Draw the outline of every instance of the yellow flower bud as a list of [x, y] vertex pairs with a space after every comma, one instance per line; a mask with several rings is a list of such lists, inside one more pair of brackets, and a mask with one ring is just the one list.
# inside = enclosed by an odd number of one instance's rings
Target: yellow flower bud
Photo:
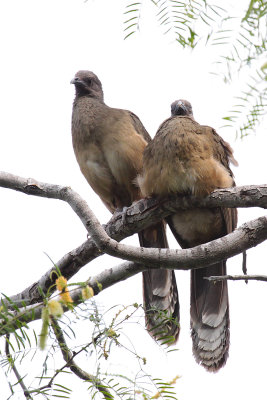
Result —
[[60, 295], [60, 297], [63, 303], [68, 304], [68, 303], [72, 303], [73, 301], [70, 295], [68, 290], [66, 289], [64, 293], [63, 291]]
[[62, 306], [59, 302], [55, 300], [52, 300], [48, 302], [49, 314], [57, 318], [61, 317], [63, 314], [63, 310]]
[[68, 304], [68, 303], [72, 303], [73, 301], [69, 293], [69, 291], [67, 287], [67, 279], [62, 276], [61, 276], [56, 280], [56, 284], [57, 290], [61, 291], [60, 296], [61, 299], [63, 303]]
[[119, 337], [118, 336], [115, 331], [111, 328], [109, 330], [108, 328], [107, 335], [109, 338], [115, 337]]
[[60, 276], [56, 281], [56, 286], [58, 291], [62, 291], [66, 289], [67, 285], [67, 279], [62, 276]]
[[92, 288], [91, 287], [87, 285], [87, 286], [82, 288], [82, 298], [85, 300], [89, 299], [94, 296], [94, 292]]

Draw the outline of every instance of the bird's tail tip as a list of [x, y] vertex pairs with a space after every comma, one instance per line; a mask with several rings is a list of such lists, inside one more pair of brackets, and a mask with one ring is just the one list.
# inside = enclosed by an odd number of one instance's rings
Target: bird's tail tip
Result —
[[191, 333], [193, 344], [192, 348], [194, 357], [197, 363], [204, 367], [208, 372], [216, 373], [225, 365], [229, 355], [230, 335], [230, 331], [228, 326], [226, 325], [215, 340], [215, 331], [210, 337], [207, 333], [206, 337], [200, 338], [197, 332], [193, 329], [191, 329]]

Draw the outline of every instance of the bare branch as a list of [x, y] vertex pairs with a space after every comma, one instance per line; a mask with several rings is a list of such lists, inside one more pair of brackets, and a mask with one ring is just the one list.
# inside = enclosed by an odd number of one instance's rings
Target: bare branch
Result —
[[[86, 214], [88, 207], [85, 201], [81, 199], [79, 195], [67, 187], [37, 182], [32, 179], [26, 179], [3, 172], [0, 172], [0, 186], [16, 190], [28, 194], [44, 197], [64, 200], [68, 202], [79, 216], [87, 228], [88, 217]], [[74, 275], [85, 265], [102, 254], [96, 246], [92, 239], [88, 239], [87, 241], [61, 258], [56, 264], [62, 274], [68, 279]], [[57, 276], [51, 272], [56, 270], [54, 266], [42, 276], [39, 281], [35, 282], [25, 289], [20, 293], [10, 297], [11, 302], [15, 303], [18, 308], [24, 305], [38, 303], [42, 301], [39, 288], [46, 294], [49, 290], [52, 295], [54, 291], [53, 285]], [[133, 224], [131, 220], [136, 215], [140, 215], [140, 211], [138, 207], [134, 206], [135, 211], [131, 212], [132, 216], [129, 221], [128, 228], [123, 225], [121, 215], [116, 217], [116, 225], [114, 228], [112, 219], [106, 228], [110, 235], [116, 240], [120, 240], [138, 231], [138, 222], [140, 225], [139, 231], [143, 226], [147, 226], [152, 222], [145, 218], [146, 225], [142, 222], [143, 217], [141, 216], [140, 221]], [[135, 272], [131, 269], [133, 273], [141, 272], [139, 266]], [[153, 220], [157, 221], [161, 217], [154, 217]], [[99, 292], [96, 286], [95, 293]]]
[[[128, 236], [146, 227], [151, 224], [160, 220], [180, 209], [186, 209], [194, 207], [256, 207], [267, 208], [267, 185], [253, 185], [216, 190], [208, 196], [204, 198], [199, 198], [192, 196], [175, 196], [161, 200], [155, 199], [144, 199], [136, 202], [128, 208], [126, 213], [127, 219], [127, 224], [123, 227], [122, 220], [122, 216], [117, 213], [112, 220], [112, 227], [110, 226], [109, 236], [113, 236], [112, 231], [117, 233], [122, 227], [126, 229], [126, 233], [121, 235], [124, 237]], [[65, 201], [70, 205], [81, 220], [87, 229], [87, 204], [78, 194], [69, 187], [40, 182], [30, 178], [26, 179], [12, 174], [0, 171], [0, 187], [8, 188], [14, 190], [30, 195], [51, 198]]]
[[226, 275], [222, 276], [215, 276], [205, 277], [204, 279], [215, 282], [217, 281], [230, 280], [236, 281], [237, 280], [243, 280], [247, 281], [250, 280], [262, 281], [267, 282], [267, 276], [263, 275]]
[[[126, 279], [144, 270], [144, 266], [140, 265], [140, 262], [145, 264], [147, 268], [154, 267], [155, 262], [162, 267], [174, 269], [187, 269], [198, 268], [208, 263], [213, 263], [223, 258], [228, 258], [240, 253], [247, 249], [257, 245], [267, 238], [267, 221], [266, 217], [261, 217], [257, 219], [244, 224], [232, 233], [224, 237], [191, 249], [178, 250], [162, 249], [142, 249], [131, 246], [122, 245], [108, 238], [108, 244], [106, 250], [108, 254], [127, 259], [138, 260], [139, 264], [125, 263], [121, 265], [104, 271], [90, 280], [89, 284], [93, 287], [95, 294], [99, 293], [99, 288], [98, 283], [100, 283], [104, 289], [124, 279]], [[50, 274], [47, 273], [40, 281], [39, 284], [45, 283], [50, 281]], [[35, 286], [38, 302], [42, 301], [38, 288], [38, 281]], [[13, 301], [17, 299], [16, 306], [19, 297], [20, 299], [25, 291], [20, 295], [9, 298]], [[72, 252], [62, 258], [63, 262], [71, 255]], [[62, 270], [62, 263], [57, 263], [58, 267]], [[81, 257], [86, 255], [86, 251], [81, 253]], [[88, 245], [88, 241], [84, 246]], [[80, 257], [78, 252], [77, 257]]]
[[[189, 249], [178, 250], [162, 249], [151, 249], [139, 248], [120, 244], [109, 237], [107, 241], [100, 239], [100, 245], [106, 246], [107, 253], [115, 256], [140, 262], [147, 268], [153, 268], [155, 264], [164, 268], [188, 270], [195, 268], [200, 268], [205, 265], [214, 263], [222, 259], [229, 258], [244, 251], [244, 250], [255, 246], [263, 241], [267, 238], [267, 217], [261, 217], [244, 224], [236, 230], [228, 235], [205, 244]], [[93, 287], [96, 295], [99, 291], [99, 282], [103, 289], [119, 281], [135, 274], [145, 269], [138, 264], [125, 263], [117, 267], [106, 270], [88, 281], [89, 285]], [[14, 313], [14, 319], [6, 319], [3, 323], [1, 329], [3, 335], [12, 326], [16, 329], [18, 320], [28, 322], [34, 319], [40, 319], [41, 307], [37, 307], [33, 315], [31, 307], [28, 307], [22, 314]], [[78, 302], [81, 297], [79, 290], [73, 299]], [[99, 223], [98, 230], [103, 230], [106, 237], [107, 235]], [[91, 225], [90, 229], [95, 229]]]
[[[99, 286], [103, 290], [119, 282], [127, 279], [147, 269], [141, 264], [130, 262], [125, 262], [121, 264], [105, 270], [93, 277], [89, 277], [88, 283], [93, 289], [96, 296], [100, 291]], [[50, 270], [38, 281], [18, 294], [9, 297], [9, 301], [1, 298], [1, 303], [6, 307], [11, 309], [15, 307], [22, 308], [23, 314], [27, 310], [35, 310], [34, 319], [39, 319], [40, 316], [38, 310], [35, 306], [43, 300], [38, 289], [38, 285], [46, 295], [48, 284], [46, 283], [51, 283]], [[68, 279], [69, 277], [65, 272], [65, 264], [60, 260], [57, 264], [63, 275]], [[81, 296], [80, 292], [77, 292], [77, 299], [75, 291], [74, 300], [76, 303]], [[62, 258], [63, 261], [71, 259], [68, 254]], [[49, 291], [51, 295], [54, 293], [54, 289]], [[31, 308], [24, 308], [32, 303]], [[72, 264], [66, 264], [68, 266]]]
[[[145, 267], [131, 262], [125, 262], [121, 264], [103, 271], [97, 275], [88, 279], [86, 283], [94, 289], [94, 295], [99, 294], [103, 290], [117, 283], [145, 270]], [[0, 336], [4, 335], [13, 330], [19, 329], [22, 326], [30, 322], [41, 319], [41, 313], [44, 305], [41, 298], [39, 303], [21, 307], [18, 301], [15, 305], [15, 311], [8, 311], [7, 315], [3, 309], [2, 313], [0, 327]], [[85, 300], [82, 299], [81, 287], [70, 290], [70, 292], [73, 301], [73, 305], [76, 306]], [[14, 303], [2, 299], [1, 301], [4, 306], [8, 309], [14, 310]], [[63, 306], [64, 312], [69, 311], [69, 308]], [[12, 296], [13, 300], [16, 296]]]
[[[135, 203], [127, 209], [125, 222], [120, 214], [115, 214], [104, 229], [100, 224], [84, 200], [76, 193], [67, 187], [37, 182], [31, 179], [26, 179], [2, 172], [0, 176], [0, 186], [6, 187], [28, 194], [63, 200], [69, 203], [93, 237], [80, 246], [64, 256], [57, 264], [62, 274], [68, 279], [76, 273], [83, 266], [100, 255], [104, 251], [111, 255], [144, 264], [148, 267], [153, 268], [155, 262], [162, 267], [174, 269], [188, 269], [200, 267], [208, 262], [212, 263], [220, 259], [230, 257], [260, 243], [266, 239], [266, 216], [243, 225], [233, 233], [215, 241], [190, 249], [180, 250], [158, 249], [141, 249], [119, 244], [118, 241], [146, 227], [181, 208], [197, 207], [240, 206], [244, 207], [256, 205], [255, 206], [267, 207], [267, 185], [232, 188], [214, 191], [210, 196], [203, 199], [199, 199], [192, 197], [178, 197], [159, 201], [155, 199], [145, 199]], [[51, 278], [52, 267], [38, 282], [33, 284], [18, 295], [10, 297], [18, 307], [22, 304], [37, 303], [42, 301], [38, 287], [41, 287], [45, 294], [50, 289], [51, 295], [55, 289], [51, 287], [56, 277], [54, 273]], [[104, 288], [144, 270], [142, 266], [129, 263], [104, 272], [97, 276], [97, 282], [101, 282]], [[93, 279], [91, 283], [96, 294], [99, 290]], [[94, 242], [96, 242], [101, 251], [96, 246]]]
[[201, 245], [188, 249], [181, 250], [142, 248], [121, 244], [108, 237], [106, 233], [99, 223], [97, 226], [90, 226], [96, 242], [101, 250], [110, 255], [131, 261], [142, 263], [153, 268], [154, 265], [163, 268], [188, 270], [194, 268], [200, 268], [208, 264], [212, 264], [218, 261], [232, 257], [240, 253], [261, 243], [267, 239], [267, 217], [263, 216], [243, 224], [233, 232], [223, 237]]

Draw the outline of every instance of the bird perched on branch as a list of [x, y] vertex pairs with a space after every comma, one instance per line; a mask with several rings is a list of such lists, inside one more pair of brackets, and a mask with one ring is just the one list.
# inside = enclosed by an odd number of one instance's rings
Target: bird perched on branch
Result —
[[[191, 104], [185, 100], [177, 100], [171, 106], [172, 116], [161, 124], [153, 140], [149, 142], [144, 151], [143, 170], [138, 179], [142, 194], [146, 196], [155, 196], [164, 197], [170, 194], [205, 196], [218, 188], [225, 188], [234, 186], [233, 174], [229, 166], [229, 162], [237, 165], [231, 147], [210, 127], [198, 124], [194, 119]], [[225, 363], [228, 356], [229, 342], [229, 311], [227, 281], [211, 283], [203, 277], [226, 274], [226, 261], [224, 260], [200, 269], [191, 270], [191, 334], [193, 342], [193, 353], [197, 361], [210, 371], [216, 371]], [[237, 222], [237, 209], [223, 208], [195, 208], [186, 210], [181, 210], [170, 216], [167, 220], [173, 234], [182, 248], [190, 248], [205, 243], [223, 236], [235, 229]]]
[[[142, 165], [143, 152], [147, 144], [152, 140], [138, 117], [130, 111], [110, 107], [105, 104], [101, 82], [93, 72], [87, 71], [78, 71], [71, 83], [75, 84], [76, 94], [73, 105], [72, 122], [72, 135], [74, 151], [81, 171], [92, 188], [99, 196], [111, 213], [131, 205], [135, 201], [141, 198], [139, 189], [134, 180], [141, 171]], [[179, 336], [179, 301], [174, 271], [159, 269], [151, 269], [143, 272], [143, 294], [147, 328], [151, 335], [158, 339], [162, 336], [171, 336], [174, 342]], [[146, 247], [168, 248], [164, 222], [161, 222], [138, 233], [141, 246]]]

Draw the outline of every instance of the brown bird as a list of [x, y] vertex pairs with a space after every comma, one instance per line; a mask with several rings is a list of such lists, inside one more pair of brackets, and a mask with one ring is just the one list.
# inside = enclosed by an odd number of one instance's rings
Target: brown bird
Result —
[[[104, 102], [102, 86], [100, 81], [94, 73], [89, 71], [78, 71], [71, 83], [75, 84], [76, 94], [73, 105], [72, 124], [72, 135], [74, 151], [81, 171], [92, 188], [99, 196], [109, 210], [113, 213], [117, 210], [130, 206], [132, 202], [141, 198], [140, 190], [135, 182], [137, 174], [141, 172], [143, 152], [147, 144], [152, 140], [138, 117], [130, 111], [108, 107]], [[144, 306], [146, 313], [146, 325], [151, 335], [158, 339], [164, 336], [171, 336], [170, 341], [175, 341], [179, 334], [179, 300], [174, 272], [161, 269], [151, 269], [143, 272], [143, 292]], [[139, 233], [140, 246], [147, 247], [167, 248], [168, 245], [163, 221]]]
[[[154, 138], [147, 146], [144, 152], [143, 170], [142, 175], [137, 178], [143, 195], [163, 197], [172, 194], [206, 196], [216, 189], [234, 186], [233, 174], [229, 166], [229, 161], [237, 165], [231, 147], [211, 127], [199, 125], [194, 119], [191, 104], [185, 100], [174, 101], [171, 107], [172, 116], [163, 122], [159, 128]], [[193, 342], [193, 353], [197, 362], [203, 365], [208, 371], [216, 371], [225, 363], [228, 356], [229, 342], [229, 311], [227, 281], [210, 283], [203, 277], [226, 274], [226, 260], [198, 269], [191, 270], [191, 334]], [[214, 208], [206, 209], [195, 208], [186, 210], [181, 210], [166, 219], [176, 239], [182, 248], [189, 248], [205, 243], [223, 236], [235, 229], [237, 222], [237, 209], [221, 208]]]

